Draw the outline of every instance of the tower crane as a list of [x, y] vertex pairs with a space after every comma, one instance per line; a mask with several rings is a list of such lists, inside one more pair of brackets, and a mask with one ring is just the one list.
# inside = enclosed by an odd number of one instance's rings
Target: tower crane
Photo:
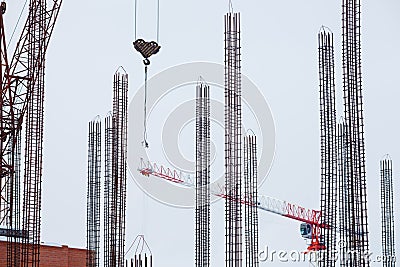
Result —
[[[40, 222], [42, 159], [43, 127], [43, 108], [45, 64], [45, 57], [49, 43], [60, 9], [62, 0], [52, 0], [52, 5], [49, 9], [45, 0], [29, 0], [29, 11], [19, 39], [16, 44], [13, 56], [10, 61], [8, 60], [4, 21], [4, 15], [6, 11], [6, 3], [2, 1], [0, 7], [0, 65], [1, 85], [0, 116], [0, 223], [1, 232], [8, 238], [7, 253], [7, 266], [20, 266], [20, 261], [22, 266], [39, 266]], [[24, 168], [21, 167], [21, 135], [23, 126], [25, 130], [25, 139]], [[24, 181], [22, 186], [20, 175], [22, 169], [24, 170]], [[23, 202], [19, 197], [23, 190]], [[25, 246], [18, 246], [22, 242]], [[22, 212], [22, 224], [20, 220]], [[22, 210], [19, 204], [22, 203]]]
[[[224, 188], [220, 188], [220, 190], [211, 190], [211, 194], [218, 197], [234, 201], [238, 201], [245, 205], [255, 205], [259, 209], [265, 211], [288, 218], [301, 222], [300, 228], [300, 232], [303, 238], [311, 240], [311, 242], [307, 249], [306, 253], [313, 251], [318, 251], [325, 250], [326, 247], [321, 239], [321, 228], [329, 229], [329, 225], [325, 224], [321, 221], [321, 211], [305, 208], [301, 206], [266, 196], [258, 196], [258, 200], [256, 204], [243, 197], [237, 200], [233, 199], [226, 193]], [[140, 159], [140, 164], [138, 171], [143, 175], [147, 177], [153, 176], [167, 181], [173, 183], [192, 188], [195, 186], [194, 177], [158, 164]]]

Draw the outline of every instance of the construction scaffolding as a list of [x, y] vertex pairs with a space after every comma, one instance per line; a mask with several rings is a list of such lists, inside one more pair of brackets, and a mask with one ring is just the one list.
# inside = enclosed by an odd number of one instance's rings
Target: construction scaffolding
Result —
[[334, 57], [334, 48], [333, 35], [327, 28], [323, 27], [318, 35], [319, 47], [319, 79], [320, 101], [320, 127], [321, 149], [321, 197], [320, 201], [321, 209], [321, 223], [329, 226], [329, 228], [321, 228], [321, 235], [314, 245], [315, 250], [320, 250], [322, 245], [324, 249], [320, 252], [322, 256], [318, 262], [318, 266], [329, 267], [335, 266], [336, 258], [336, 232], [337, 210], [337, 152], [336, 129], [336, 111]]
[[117, 71], [114, 76], [113, 107], [112, 117], [106, 118], [106, 149], [105, 157], [106, 161], [105, 196], [105, 222], [107, 226], [105, 230], [105, 238], [107, 239], [105, 243], [105, 266], [114, 267], [122, 267], [124, 264], [125, 237], [126, 200], [127, 157], [127, 131], [128, 115], [127, 111], [128, 103], [128, 74], [122, 74]]
[[346, 152], [344, 166], [345, 171], [347, 175], [346, 184], [348, 192], [348, 208], [345, 215], [348, 219], [347, 227], [344, 228], [348, 235], [347, 250], [353, 252], [348, 259], [349, 266], [360, 266], [364, 267], [370, 265], [369, 260], [364, 256], [369, 250], [367, 213], [367, 187], [366, 182], [365, 157], [363, 103], [361, 75], [361, 51], [360, 8], [360, 0], [343, 0], [343, 69], [344, 91], [345, 120], [346, 128]]
[[89, 122], [88, 149], [88, 156], [87, 203], [87, 252], [86, 267], [99, 267], [100, 249], [100, 199], [101, 177], [101, 122], [99, 118], [97, 118], [93, 121]]
[[381, 182], [381, 199], [382, 221], [382, 247], [383, 267], [394, 267], [396, 262], [395, 249], [395, 238], [394, 215], [393, 181], [392, 174], [392, 161], [388, 156], [380, 162]]
[[210, 87], [204, 82], [200, 82], [196, 88], [196, 181], [195, 185], [196, 193], [195, 224], [195, 233], [196, 237], [195, 244], [195, 265], [199, 267], [205, 267], [210, 265]]
[[241, 156], [242, 122], [241, 93], [241, 69], [240, 18], [240, 13], [229, 13], [225, 15], [225, 188], [227, 197], [225, 203], [225, 217], [226, 241], [225, 258], [227, 267], [237, 267], [242, 266], [242, 207], [240, 202], [242, 191], [242, 160]]
[[246, 204], [245, 206], [245, 247], [246, 251], [245, 264], [246, 267], [259, 267], [259, 255], [258, 251], [259, 247], [258, 240], [258, 178], [257, 166], [258, 168], [257, 159], [257, 145], [256, 136], [248, 136], [244, 138], [244, 200]]

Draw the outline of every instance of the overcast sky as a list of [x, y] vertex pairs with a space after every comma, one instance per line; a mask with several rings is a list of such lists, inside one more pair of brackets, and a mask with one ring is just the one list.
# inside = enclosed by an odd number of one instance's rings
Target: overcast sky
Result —
[[[43, 187], [42, 240], [82, 248], [86, 246], [86, 220], [87, 123], [97, 115], [104, 117], [111, 108], [112, 76], [118, 66], [123, 65], [130, 75], [130, 97], [132, 98], [143, 83], [143, 68], [140, 56], [133, 51], [134, 31], [134, 1], [64, 0], [63, 5], [47, 55]], [[260, 189], [260, 194], [271, 196], [318, 210], [320, 181], [318, 63], [317, 58], [317, 34], [322, 24], [328, 26], [335, 34], [336, 74], [338, 114], [342, 114], [341, 101], [342, 96], [341, 47], [341, 1], [323, 0], [295, 1], [291, 0], [273, 1], [233, 1], [234, 10], [242, 13], [242, 70], [261, 90], [269, 104], [274, 117], [276, 130], [276, 150], [275, 159], [267, 180]], [[362, 1], [362, 52], [368, 188], [368, 198], [371, 251], [376, 255], [381, 253], [380, 237], [379, 160], [389, 152], [394, 162], [395, 204], [398, 204], [400, 161], [399, 91], [400, 39], [398, 35], [400, 3], [394, 0]], [[205, 0], [201, 1], [161, 0], [160, 21], [160, 43], [163, 49], [152, 61], [150, 68], [151, 76], [169, 67], [186, 62], [203, 61], [223, 63], [223, 16], [228, 10], [228, 1]], [[168, 207], [145, 196], [129, 177], [128, 194], [127, 247], [137, 234], [144, 233], [153, 252], [155, 264], [161, 266], [194, 266], [194, 210]], [[299, 223], [270, 213], [260, 212], [260, 249], [267, 245], [274, 250], [305, 250], [306, 245], [299, 233]], [[211, 256], [213, 266], [222, 266], [224, 259], [224, 206], [221, 200], [212, 206], [212, 240]], [[151, 0], [139, 6], [138, 35], [150, 39], [156, 38], [156, 0]], [[8, 37], [11, 33], [24, 1], [9, 1], [6, 17]], [[142, 127], [142, 118], [129, 117], [129, 122]], [[274, 262], [260, 266], [280, 266], [286, 263]], [[395, 205], [396, 216], [400, 205]], [[399, 234], [395, 242], [400, 245]], [[306, 262], [296, 266], [309, 266]], [[400, 224], [395, 224], [398, 234]]]

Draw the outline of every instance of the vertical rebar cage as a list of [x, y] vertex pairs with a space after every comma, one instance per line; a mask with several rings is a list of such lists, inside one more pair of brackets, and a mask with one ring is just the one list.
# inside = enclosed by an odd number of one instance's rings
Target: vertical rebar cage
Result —
[[347, 235], [347, 248], [351, 253], [348, 258], [347, 262], [348, 266], [370, 266], [370, 262], [365, 256], [369, 249], [367, 211], [367, 193], [365, 161], [364, 124], [362, 86], [361, 75], [361, 43], [360, 0], [343, 0], [343, 25], [342, 29], [343, 39], [343, 63], [344, 99], [345, 113], [346, 135], [345, 147], [347, 145], [344, 164], [347, 174], [346, 185], [348, 194], [346, 214], [348, 222], [346, 229]]
[[349, 246], [349, 226], [350, 222], [349, 217], [350, 210], [352, 207], [349, 197], [350, 192], [348, 188], [349, 173], [347, 161], [348, 150], [347, 141], [347, 128], [345, 122], [341, 121], [337, 127], [337, 137], [338, 159], [338, 166], [339, 200], [338, 218], [339, 226], [339, 240], [340, 244], [339, 248], [340, 266], [344, 267], [349, 266], [348, 258]]
[[245, 229], [245, 246], [246, 250], [245, 257], [246, 267], [259, 267], [259, 255], [258, 251], [259, 247], [258, 240], [258, 193], [257, 150], [257, 145], [256, 136], [248, 136], [244, 138], [244, 185]]
[[105, 223], [108, 223], [105, 227], [105, 266], [115, 267], [114, 266], [120, 267], [124, 266], [125, 236], [126, 202], [127, 155], [127, 131], [128, 115], [127, 111], [128, 105], [128, 74], [122, 74], [117, 71], [114, 76], [113, 105], [112, 115], [106, 118], [106, 139], [105, 158], [106, 162], [105, 181], [105, 210]]
[[322, 257], [319, 258], [318, 266], [330, 267], [335, 266], [336, 256], [336, 232], [337, 210], [337, 156], [336, 123], [336, 101], [335, 94], [334, 49], [333, 34], [327, 28], [323, 27], [318, 35], [319, 49], [319, 79], [320, 101], [320, 127], [321, 149], [321, 197], [320, 201], [321, 209], [321, 223], [329, 226], [328, 228], [324, 227], [321, 228], [321, 235], [319, 241], [327, 248], [320, 252]]
[[196, 189], [195, 230], [196, 239], [195, 242], [195, 264], [199, 267], [205, 267], [210, 265], [210, 87], [204, 82], [200, 82], [196, 88]]
[[242, 209], [241, 205], [242, 181], [242, 160], [241, 156], [242, 122], [241, 93], [241, 59], [240, 28], [240, 13], [229, 13], [225, 15], [225, 188], [226, 192], [225, 209], [226, 248], [225, 250], [226, 266], [242, 266]]
[[44, 64], [33, 69], [33, 67], [38, 59], [44, 62], [45, 51], [44, 50], [46, 22], [46, 0], [35, 1], [31, 0], [29, 6], [30, 9], [37, 9], [36, 14], [32, 14], [28, 19], [31, 26], [29, 41], [28, 63], [30, 67], [28, 72], [29, 77], [37, 77], [34, 83], [28, 82], [31, 93], [28, 103], [26, 118], [25, 147], [25, 160], [23, 214], [23, 229], [27, 232], [28, 238], [23, 239], [22, 254], [22, 267], [39, 267], [40, 242], [41, 210], [42, 161], [43, 141], [44, 109], [44, 76], [45, 68]]
[[125, 267], [153, 267], [153, 262], [152, 255], [150, 255], [144, 254], [143, 256], [139, 254], [140, 255], [135, 255], [133, 259], [129, 260], [131, 261], [126, 260]]
[[104, 168], [104, 267], [110, 267], [110, 259], [111, 261], [110, 253], [111, 225], [111, 218], [110, 214], [111, 207], [110, 202], [111, 204], [111, 180], [112, 158], [112, 141], [113, 133], [112, 135], [113, 130], [112, 125], [112, 113], [110, 112], [105, 119], [105, 136], [104, 159], [104, 163], [105, 167]]
[[87, 260], [86, 267], [99, 267], [100, 245], [100, 199], [101, 177], [101, 120], [98, 118], [93, 121], [89, 122], [88, 149], [88, 162], [87, 185]]
[[393, 185], [392, 164], [392, 160], [388, 157], [380, 161], [381, 183], [381, 200], [382, 222], [382, 247], [383, 267], [394, 267], [396, 262], [395, 249], [395, 238], [394, 215], [394, 208]]

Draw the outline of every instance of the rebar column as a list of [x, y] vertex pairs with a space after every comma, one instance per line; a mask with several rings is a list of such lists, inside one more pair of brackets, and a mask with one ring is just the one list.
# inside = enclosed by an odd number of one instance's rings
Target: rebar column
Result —
[[337, 137], [338, 159], [338, 171], [339, 193], [339, 207], [338, 211], [339, 223], [339, 237], [340, 243], [339, 250], [340, 266], [345, 267], [350, 266], [348, 261], [349, 255], [348, 256], [349, 248], [349, 233], [350, 221], [348, 215], [351, 208], [353, 208], [352, 202], [349, 201], [350, 196], [349, 195], [348, 185], [349, 185], [348, 181], [350, 180], [349, 173], [349, 164], [346, 162], [350, 159], [348, 157], [347, 132], [347, 128], [345, 122], [340, 122], [337, 127]]
[[135, 259], [131, 259], [130, 264], [128, 264], [128, 260], [126, 267], [153, 267], [152, 259], [152, 255], [150, 255], [144, 254], [143, 258], [141, 254], [133, 256], [135, 257], [133, 258]]
[[227, 196], [225, 202], [225, 232], [226, 242], [225, 257], [227, 267], [237, 267], [242, 266], [242, 208], [241, 206], [242, 180], [241, 140], [242, 136], [241, 129], [242, 125], [241, 121], [242, 117], [241, 100], [241, 77], [240, 14], [238, 13], [229, 13], [225, 15], [225, 188]]
[[348, 151], [347, 160], [349, 175], [348, 187], [350, 207], [346, 216], [349, 218], [349, 233], [348, 248], [351, 253], [349, 260], [350, 266], [370, 266], [369, 260], [365, 256], [369, 250], [367, 211], [367, 193], [365, 161], [364, 125], [362, 88], [361, 73], [361, 53], [360, 0], [343, 0], [343, 25], [342, 29], [343, 37], [343, 70], [344, 92], [345, 114], [345, 121], [347, 129], [347, 141]]
[[111, 198], [110, 200], [112, 194], [111, 189], [111, 181], [112, 159], [112, 139], [113, 135], [112, 120], [112, 113], [110, 112], [105, 119], [105, 137], [104, 160], [104, 166], [105, 164], [104, 173], [104, 267], [110, 267], [110, 259], [111, 261], [110, 253], [111, 225], [111, 212], [110, 214], [111, 206]]
[[256, 136], [248, 136], [244, 138], [244, 183], [245, 219], [245, 246], [246, 250], [245, 265], [247, 267], [259, 267], [258, 240], [258, 185], [257, 158], [257, 147]]
[[45, 41], [46, 29], [46, 15], [47, 9], [45, 0], [31, 0], [29, 6], [30, 10], [37, 9], [36, 14], [29, 13], [29, 22], [31, 26], [29, 37], [28, 65], [33, 67], [28, 69], [29, 77], [37, 77], [36, 81], [30, 85], [31, 94], [28, 100], [26, 123], [25, 144], [25, 162], [24, 189], [23, 212], [23, 229], [27, 232], [28, 238], [23, 239], [22, 254], [22, 267], [39, 267], [40, 243], [41, 215], [42, 165], [43, 137], [44, 115], [44, 82], [45, 66], [43, 64], [34, 68], [36, 62], [40, 57], [40, 62], [44, 62], [45, 51], [43, 50]]
[[206, 267], [210, 265], [210, 88], [206, 83], [201, 82], [196, 88], [196, 195], [195, 224], [195, 232], [196, 236], [195, 245], [195, 265], [199, 267]]
[[99, 119], [96, 120], [89, 122], [88, 149], [88, 153], [87, 196], [87, 252], [86, 267], [99, 267], [100, 246], [100, 209], [101, 165], [101, 123]]
[[388, 157], [380, 161], [381, 183], [381, 199], [382, 221], [382, 247], [383, 267], [394, 267], [396, 262], [395, 253], [395, 238], [394, 215], [394, 206], [393, 189], [392, 166], [392, 160]]
[[321, 212], [321, 223], [329, 226], [329, 228], [321, 227], [321, 236], [319, 240], [324, 242], [326, 249], [320, 252], [323, 257], [319, 257], [318, 266], [329, 267], [335, 266], [336, 250], [336, 232], [337, 210], [337, 152], [336, 129], [336, 112], [334, 59], [333, 34], [324, 26], [318, 35], [319, 47], [319, 80], [320, 102], [320, 127], [321, 149], [321, 196], [320, 200]]
[[110, 220], [109, 224], [110, 232], [110, 242], [107, 250], [109, 254], [109, 262], [108, 266], [113, 267], [123, 267], [124, 263], [125, 237], [126, 200], [127, 149], [127, 130], [128, 116], [127, 112], [128, 100], [128, 74], [122, 74], [117, 71], [114, 76], [113, 108], [112, 117], [111, 162], [111, 182], [110, 187], [111, 195], [108, 196], [110, 201], [109, 204], [110, 207], [109, 212]]

